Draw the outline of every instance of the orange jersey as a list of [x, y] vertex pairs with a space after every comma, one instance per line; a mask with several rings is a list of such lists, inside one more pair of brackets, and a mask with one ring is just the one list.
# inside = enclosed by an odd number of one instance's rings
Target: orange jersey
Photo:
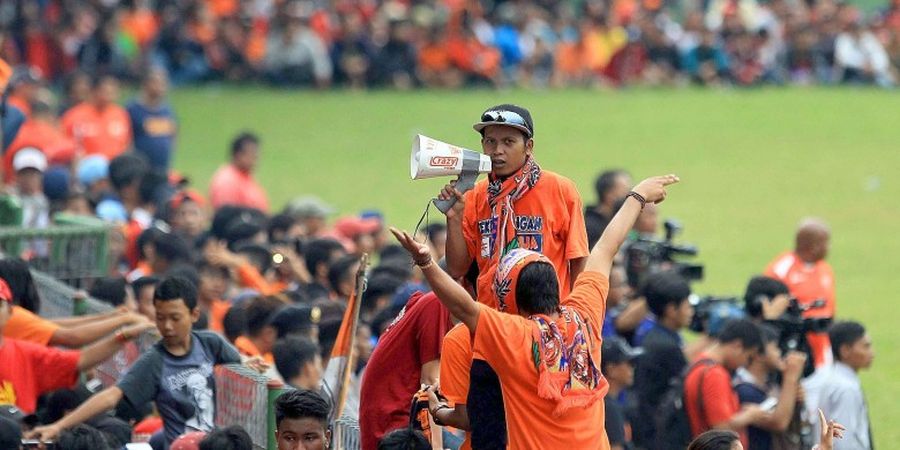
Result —
[[263, 354], [253, 342], [245, 336], [240, 336], [235, 340], [234, 344], [240, 354], [250, 357], [261, 357], [266, 362], [270, 364], [274, 364], [274, 356], [270, 353]]
[[[791, 294], [803, 305], [807, 305], [817, 300], [821, 299], [825, 301], [824, 307], [804, 311], [804, 318], [834, 318], [836, 311], [834, 276], [831, 267], [824, 259], [812, 264], [804, 262], [793, 252], [785, 252], [773, 260], [766, 268], [765, 275], [779, 280], [786, 284]], [[813, 351], [816, 367], [830, 363], [832, 358], [830, 342], [826, 333], [807, 333], [807, 339]]]
[[[503, 395], [510, 449], [595, 449], [606, 450], [610, 449], [604, 425], [604, 402], [602, 398], [583, 408], [572, 408], [555, 417], [557, 401], [546, 399], [538, 395], [539, 374], [533, 357], [534, 335], [538, 325], [533, 321], [517, 315], [501, 313], [481, 304], [473, 346], [473, 357], [487, 362], [496, 372], [499, 378]], [[600, 365], [602, 339], [600, 333], [608, 290], [608, 279], [597, 272], [586, 272], [580, 275], [572, 292], [561, 304], [578, 312], [589, 326], [592, 358]], [[601, 395], [605, 395], [608, 390], [606, 379], [601, 377]]]
[[[470, 370], [472, 359], [471, 336], [468, 328], [462, 324], [458, 324], [445, 335], [442, 345], [440, 368], [440, 392], [454, 405], [466, 405], [469, 388]], [[471, 436], [466, 432], [466, 438], [459, 450], [471, 450]]]
[[98, 154], [106, 156], [110, 160], [130, 149], [132, 139], [130, 119], [125, 109], [118, 105], [109, 105], [100, 111], [92, 103], [84, 102], [69, 110], [62, 118], [62, 124], [64, 132], [78, 143], [87, 155]]
[[20, 128], [18, 133], [3, 156], [2, 160], [4, 175], [7, 184], [11, 184], [15, 178], [15, 174], [12, 165], [13, 158], [18, 151], [26, 147], [34, 147], [40, 150], [47, 158], [49, 164], [54, 165], [58, 164], [62, 165], [70, 163], [75, 155], [75, 142], [61, 132], [55, 124], [39, 120], [29, 119], [24, 122]]
[[[569, 260], [586, 257], [589, 253], [581, 199], [573, 182], [557, 174], [543, 170], [538, 182], [525, 196], [513, 203], [515, 216], [514, 221], [519, 248], [536, 251], [548, 257], [555, 267], [559, 279], [561, 298], [565, 298], [570, 290], [571, 283], [569, 269]], [[493, 218], [488, 199], [487, 180], [482, 180], [471, 190], [465, 194], [465, 206], [462, 228], [469, 255], [478, 263], [479, 273], [477, 285], [478, 301], [497, 309], [497, 299], [491, 290], [498, 262], [494, 249], [498, 245], [505, 247], [506, 243], [498, 243], [498, 218]]]
[[2, 336], [9, 338], [33, 343], [46, 346], [49, 345], [53, 335], [60, 327], [54, 323], [38, 316], [30, 311], [19, 306], [13, 305], [10, 317], [3, 330]]

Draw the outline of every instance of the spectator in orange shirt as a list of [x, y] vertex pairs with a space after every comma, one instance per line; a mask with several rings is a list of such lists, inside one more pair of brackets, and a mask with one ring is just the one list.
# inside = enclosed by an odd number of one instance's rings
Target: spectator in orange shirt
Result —
[[34, 69], [25, 69], [23, 70], [17, 70], [8, 85], [9, 92], [7, 102], [11, 105], [17, 107], [28, 119], [31, 114], [31, 105], [37, 92], [40, 87], [40, 76]]
[[247, 327], [245, 335], [238, 337], [235, 341], [235, 346], [242, 355], [253, 357], [255, 356], [262, 357], [267, 363], [274, 364], [274, 358], [272, 354], [272, 350], [277, 339], [277, 329], [270, 322], [278, 312], [286, 306], [285, 302], [273, 296], [257, 297], [252, 300], [244, 307]]
[[259, 138], [253, 133], [245, 132], [238, 135], [232, 142], [230, 163], [219, 168], [211, 179], [209, 196], [212, 206], [218, 208], [224, 205], [231, 205], [251, 207], [268, 213], [269, 209], [268, 199], [264, 190], [252, 176], [258, 161], [259, 153]]
[[47, 158], [49, 165], [68, 165], [74, 157], [76, 147], [75, 142], [63, 133], [57, 121], [53, 108], [53, 98], [49, 90], [41, 89], [31, 103], [31, 115], [22, 125], [18, 133], [3, 156], [3, 163], [4, 177], [9, 185], [14, 181], [14, 173], [12, 169], [12, 159], [18, 151], [27, 147], [33, 147], [41, 150]]
[[473, 260], [478, 263], [479, 273], [477, 289], [479, 301], [502, 311], [506, 310], [506, 304], [491, 293], [491, 285], [498, 262], [509, 251], [516, 248], [532, 250], [547, 256], [557, 269], [561, 294], [565, 298], [583, 267], [588, 250], [581, 199], [572, 181], [555, 173], [541, 169], [534, 157], [534, 126], [529, 110], [515, 105], [504, 104], [487, 109], [473, 128], [482, 135], [482, 149], [492, 159], [492, 173], [464, 195], [455, 188], [455, 181], [445, 187], [440, 194], [441, 199], [456, 198], [456, 204], [447, 213], [447, 229], [446, 256], [448, 271], [452, 277], [459, 278], [465, 274]]
[[504, 314], [472, 300], [471, 296], [433, 261], [427, 245], [417, 242], [405, 232], [390, 230], [413, 257], [441, 301], [472, 333], [473, 356], [485, 360], [497, 372], [503, 393], [510, 449], [559, 448], [589, 448], [610, 449], [604, 428], [603, 399], [609, 386], [600, 373], [600, 332], [605, 312], [605, 299], [608, 289], [608, 274], [617, 251], [627, 236], [643, 206], [648, 202], [661, 202], [666, 196], [666, 186], [679, 181], [674, 175], [647, 179], [635, 187], [592, 251], [570, 295], [560, 302], [558, 279], [554, 266], [546, 256], [524, 249], [511, 250], [501, 261], [496, 281], [516, 303], [518, 314]]
[[101, 75], [94, 79], [91, 99], [76, 106], [66, 112], [62, 119], [63, 129], [68, 136], [75, 140], [85, 154], [103, 154], [110, 160], [123, 153], [131, 146], [132, 135], [130, 119], [125, 109], [115, 103], [119, 93], [119, 81], [111, 75]]
[[198, 295], [198, 305], [208, 318], [209, 329], [224, 334], [223, 320], [227, 312], [231, 307], [231, 303], [223, 299], [231, 281], [231, 273], [227, 267], [213, 265], [202, 260], [197, 266], [197, 271], [199, 276]]
[[[834, 280], [833, 270], [825, 260], [829, 251], [830, 229], [821, 219], [806, 219], [800, 225], [796, 233], [794, 251], [781, 254], [766, 267], [765, 275], [779, 280], [786, 284], [792, 294], [802, 306], [810, 306], [815, 300], [825, 300], [825, 307], [809, 309], [803, 313], [805, 318], [834, 318], [836, 311]], [[830, 363], [832, 354], [827, 333], [807, 333], [807, 339], [813, 352], [816, 368]]]

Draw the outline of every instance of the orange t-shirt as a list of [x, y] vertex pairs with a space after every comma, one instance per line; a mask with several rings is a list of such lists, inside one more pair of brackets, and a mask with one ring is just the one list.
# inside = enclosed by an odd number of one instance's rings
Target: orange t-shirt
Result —
[[15, 175], [12, 165], [13, 158], [18, 151], [26, 147], [34, 147], [40, 150], [47, 158], [50, 165], [71, 163], [75, 155], [75, 142], [62, 133], [58, 127], [54, 124], [39, 120], [29, 119], [24, 122], [20, 128], [18, 133], [3, 156], [3, 164], [4, 178], [9, 185], [14, 181]]
[[259, 183], [250, 174], [240, 170], [232, 164], [227, 164], [216, 171], [211, 181], [209, 192], [210, 201], [215, 209], [225, 205], [234, 205], [255, 208], [268, 213], [269, 205], [265, 191]]
[[[454, 405], [466, 405], [470, 379], [470, 371], [472, 360], [471, 335], [468, 328], [462, 324], [458, 324], [445, 335], [442, 345], [440, 367], [440, 391]], [[459, 450], [471, 450], [471, 439], [470, 434], [466, 433], [465, 440]]]
[[[825, 307], [813, 309], [804, 312], [803, 317], [812, 318], [834, 317], [836, 312], [834, 277], [831, 266], [823, 259], [813, 264], [806, 263], [793, 252], [785, 252], [773, 260], [766, 268], [765, 275], [779, 280], [786, 284], [790, 292], [803, 305], [809, 304], [819, 299], [825, 300]], [[831, 363], [832, 357], [830, 342], [826, 333], [808, 333], [807, 338], [814, 355], [816, 368]]]
[[60, 326], [35, 314], [28, 310], [13, 304], [12, 313], [8, 321], [3, 330], [3, 336], [10, 338], [42, 345], [46, 346], [50, 344], [51, 339], [53, 335], [60, 327]]
[[[597, 449], [606, 450], [610, 448], [604, 426], [604, 403], [602, 399], [587, 407], [570, 409], [557, 417], [553, 413], [557, 405], [556, 401], [541, 398], [537, 393], [539, 376], [533, 358], [533, 334], [538, 327], [534, 322], [521, 316], [502, 313], [480, 304], [480, 312], [474, 337], [473, 357], [485, 360], [496, 372], [501, 384], [508, 427], [509, 449]], [[584, 272], [578, 278], [572, 292], [561, 304], [578, 311], [589, 327], [592, 356], [599, 368], [601, 360], [601, 330], [609, 284], [607, 277], [595, 272]], [[608, 384], [603, 377], [601, 390], [604, 397], [608, 389]]]
[[208, 313], [209, 329], [220, 333], [224, 333], [224, 327], [223, 322], [225, 316], [230, 309], [231, 303], [227, 301], [218, 299], [211, 302]]
[[[541, 253], [548, 257], [555, 267], [558, 275], [562, 298], [566, 297], [570, 290], [569, 260], [586, 257], [589, 253], [581, 199], [573, 181], [544, 169], [538, 182], [525, 196], [514, 203], [516, 237], [519, 241], [519, 247]], [[481, 181], [471, 190], [465, 194], [465, 206], [462, 227], [469, 254], [477, 262], [479, 270], [477, 289], [479, 302], [497, 309], [497, 300], [492, 291], [492, 284], [497, 265], [495, 247], [507, 244], [495, 242], [498, 235], [498, 219], [492, 219], [487, 190], [487, 179]]]
[[112, 104], [99, 111], [92, 103], [84, 102], [67, 111], [62, 119], [63, 131], [78, 143], [87, 155], [98, 154], [106, 156], [110, 160], [123, 153], [130, 147], [132, 139], [130, 119], [125, 109], [118, 105]]
[[240, 336], [235, 340], [234, 344], [238, 351], [245, 356], [256, 357], [262, 357], [267, 363], [274, 364], [274, 356], [270, 353], [262, 354], [260, 350], [246, 336]]

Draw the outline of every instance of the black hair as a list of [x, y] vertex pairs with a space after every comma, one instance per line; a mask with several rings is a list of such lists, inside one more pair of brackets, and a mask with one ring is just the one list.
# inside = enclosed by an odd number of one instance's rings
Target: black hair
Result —
[[438, 234], [447, 232], [447, 227], [444, 223], [437, 222], [431, 223], [426, 226], [424, 230], [427, 236], [429, 241], [433, 242], [435, 238]]
[[331, 319], [326, 321], [322, 321], [319, 325], [319, 343], [321, 351], [321, 356], [323, 360], [329, 359], [342, 323], [342, 319]]
[[520, 313], [535, 314], [551, 314], [557, 312], [559, 308], [559, 286], [556, 272], [551, 264], [541, 261], [536, 261], [528, 264], [522, 269], [516, 282], [516, 304]]
[[189, 262], [183, 261], [171, 265], [163, 275], [165, 277], [177, 275], [186, 279], [192, 283], [195, 286], [199, 288], [200, 279], [199, 274], [194, 265], [190, 264]]
[[249, 242], [236, 245], [234, 251], [246, 257], [249, 261], [261, 274], [265, 274], [272, 266], [272, 252], [267, 246]]
[[47, 395], [45, 407], [41, 419], [42, 423], [51, 423], [55, 422], [61, 418], [68, 412], [72, 411], [78, 407], [85, 399], [75, 390], [71, 389], [61, 389], [51, 392]]
[[132, 153], [124, 153], [111, 160], [108, 168], [109, 180], [114, 189], [118, 191], [135, 183], [139, 183], [147, 173], [150, 167], [146, 160], [138, 154]]
[[666, 271], [648, 275], [643, 286], [642, 293], [645, 298], [649, 309], [661, 320], [663, 317], [667, 306], [671, 304], [677, 307], [687, 300], [691, 293], [689, 284], [683, 277], [672, 271]]
[[185, 261], [191, 260], [191, 250], [189, 245], [180, 236], [170, 233], [163, 232], [153, 243], [157, 257], [165, 260], [171, 263]]
[[141, 179], [138, 189], [140, 200], [145, 203], [151, 203], [157, 206], [161, 210], [166, 208], [168, 202], [166, 196], [172, 192], [168, 192], [173, 189], [169, 184], [168, 175], [163, 169], [153, 168], [149, 168]]
[[177, 276], [171, 276], [164, 279], [156, 288], [154, 294], [154, 302], [159, 301], [165, 301], [182, 300], [189, 310], [193, 311], [197, 305], [197, 289], [195, 285], [185, 277]]
[[308, 270], [313, 277], [316, 277], [317, 269], [320, 265], [330, 265], [331, 257], [332, 253], [339, 251], [343, 253], [345, 250], [342, 244], [336, 240], [329, 238], [321, 238], [310, 241], [306, 247], [306, 251], [305, 258]]
[[195, 266], [197, 273], [201, 276], [204, 274], [213, 274], [229, 279], [231, 278], [231, 273], [228, 267], [220, 265], [215, 265], [211, 263], [205, 259], [202, 259], [197, 262]]
[[90, 296], [103, 301], [113, 306], [118, 306], [123, 305], [127, 296], [126, 288], [127, 282], [125, 278], [120, 275], [115, 277], [107, 277], [96, 280], [89, 290]]
[[55, 445], [59, 448], [69, 450], [111, 450], [103, 434], [98, 430], [92, 427], [81, 424], [73, 427], [61, 433]]
[[422, 432], [408, 428], [403, 428], [392, 431], [382, 437], [377, 446], [377, 450], [427, 450], [431, 449], [431, 445]]
[[269, 219], [267, 230], [269, 241], [273, 242], [277, 240], [275, 234], [280, 233], [286, 233], [297, 223], [297, 219], [293, 215], [282, 213], [274, 216]]
[[354, 274], [351, 270], [355, 264], [360, 260], [356, 255], [346, 255], [334, 261], [329, 267], [328, 274], [328, 280], [332, 291], [337, 292], [340, 284], [349, 280], [352, 280]]
[[321, 351], [318, 345], [310, 339], [299, 336], [289, 336], [277, 341], [274, 346], [272, 352], [278, 372], [286, 382], [287, 381], [299, 375], [303, 367], [309, 362], [314, 360], [316, 356], [320, 356]]
[[91, 425], [102, 433], [110, 448], [115, 449], [119, 449], [124, 448], [127, 443], [131, 442], [132, 434], [132, 429], [128, 422], [116, 417], [108, 416], [104, 416], [91, 420]]
[[628, 175], [628, 173], [621, 169], [613, 169], [602, 172], [596, 179], [594, 185], [594, 187], [598, 204], [602, 204], [605, 196], [614, 186], [617, 178], [624, 175]]
[[687, 450], [731, 450], [733, 444], [739, 440], [739, 436], [736, 432], [728, 430], [710, 430], [700, 435], [689, 444]]
[[780, 333], [778, 329], [774, 326], [767, 323], [761, 323], [763, 324], [758, 324], [761, 334], [764, 345], [768, 345], [770, 343], [778, 343], [780, 338]]
[[835, 323], [828, 328], [828, 333], [833, 355], [835, 361], [841, 361], [840, 354], [841, 347], [846, 346], [851, 346], [864, 337], [866, 333], [864, 326], [858, 322], [850, 321], [841, 321]]
[[399, 288], [406, 282], [404, 280], [388, 273], [371, 274], [368, 280], [366, 289], [363, 294], [361, 306], [362, 311], [372, 312], [377, 307], [376, 303], [379, 298], [386, 296], [392, 298]]
[[23, 308], [36, 314], [40, 313], [41, 303], [41, 299], [28, 265], [25, 261], [19, 258], [4, 258], [0, 260], [0, 277], [7, 282], [13, 296], [13, 303]]
[[247, 431], [239, 425], [232, 425], [227, 427], [215, 429], [207, 434], [199, 443], [198, 450], [253, 450], [253, 445], [252, 440]]
[[327, 424], [330, 413], [330, 407], [326, 401], [322, 396], [315, 392], [310, 390], [288, 390], [277, 397], [274, 404], [276, 423], [276, 430], [285, 418], [294, 419], [310, 418], [319, 421], [323, 426], [327, 428]]
[[15, 449], [20, 448], [22, 433], [21, 425], [15, 421], [6, 417], [0, 416], [0, 448], [9, 449]]
[[776, 279], [760, 275], [752, 277], [748, 284], [744, 295], [745, 309], [748, 316], [755, 318], [762, 318], [762, 301], [764, 296], [766, 300], [770, 300], [779, 295], [785, 294], [789, 294], [789, 289], [784, 283]]
[[258, 336], [270, 322], [271, 318], [286, 305], [275, 296], [266, 296], [264, 297], [257, 297], [252, 300], [245, 306], [246, 327], [248, 336]]
[[715, 338], [718, 342], [723, 343], [740, 342], [744, 349], [756, 349], [762, 353], [764, 349], [763, 333], [758, 325], [749, 319], [734, 319], [726, 322], [721, 330]]
[[379, 265], [372, 269], [369, 273], [369, 278], [373, 278], [376, 276], [388, 275], [403, 281], [409, 280], [412, 276], [412, 262], [410, 259], [409, 263], [399, 261], [393, 258], [388, 260], [382, 259]]
[[247, 329], [247, 325], [245, 305], [241, 304], [235, 304], [227, 311], [223, 319], [223, 332], [225, 336], [230, 342], [234, 342], [239, 337], [245, 333]]
[[251, 132], [245, 131], [237, 135], [233, 140], [231, 144], [231, 156], [234, 157], [243, 150], [244, 150], [245, 146], [252, 143], [258, 145], [259, 143], [259, 139], [257, 135]]
[[142, 289], [148, 286], [152, 286], [155, 288], [162, 280], [158, 277], [154, 276], [144, 276], [137, 279], [131, 283], [135, 296], [138, 296]]

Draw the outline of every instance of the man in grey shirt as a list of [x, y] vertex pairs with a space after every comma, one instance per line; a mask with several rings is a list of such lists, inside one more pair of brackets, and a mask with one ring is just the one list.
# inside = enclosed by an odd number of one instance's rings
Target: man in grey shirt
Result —
[[874, 358], [871, 339], [862, 324], [848, 321], [835, 323], [828, 332], [834, 358], [834, 365], [822, 367], [803, 383], [808, 411], [814, 427], [819, 428], [817, 409], [821, 409], [825, 414], [846, 427], [842, 439], [834, 440], [834, 450], [873, 450], [874, 446], [866, 401], [858, 374], [860, 370], [869, 368]]

